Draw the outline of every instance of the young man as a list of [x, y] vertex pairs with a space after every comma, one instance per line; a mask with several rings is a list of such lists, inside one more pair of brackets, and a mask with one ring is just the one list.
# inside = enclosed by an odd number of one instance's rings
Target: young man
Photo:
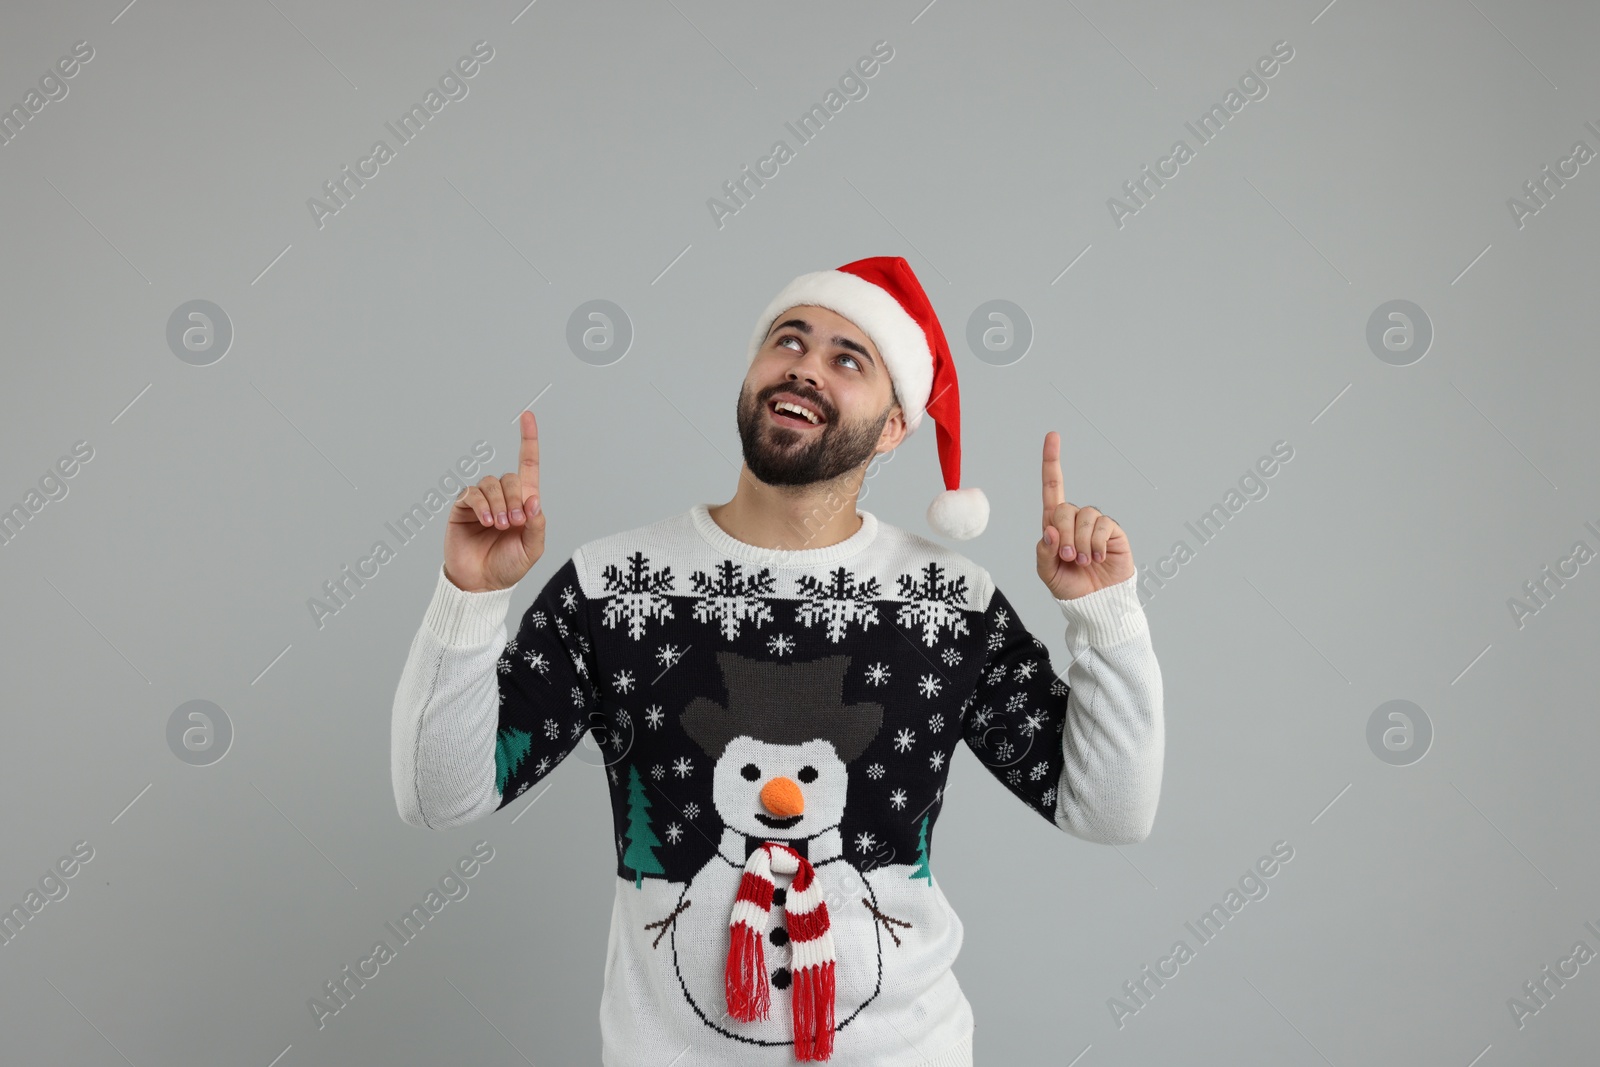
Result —
[[549, 578], [508, 643], [505, 621], [512, 589], [545, 551], [536, 420], [523, 412], [520, 469], [465, 489], [451, 510], [436, 592], [409, 652], [393, 705], [392, 764], [395, 799], [406, 823], [444, 830], [504, 809], [591, 734], [603, 755], [614, 820], [617, 877], [600, 1013], [605, 1067], [778, 1064], [825, 1059], [839, 1065], [971, 1067], [973, 1013], [951, 969], [964, 934], [931, 869], [933, 834], [953, 753], [960, 742], [1013, 794], [1057, 828], [1089, 841], [1132, 844], [1148, 837], [1157, 807], [1164, 759], [1163, 691], [1126, 534], [1112, 518], [1064, 500], [1057, 434], [1045, 435], [1037, 572], [1067, 619], [1067, 681], [981, 565], [855, 507], [868, 462], [933, 417], [946, 488], [929, 508], [929, 523], [946, 536], [967, 540], [985, 528], [989, 506], [980, 489], [959, 489], [959, 410], [955, 369], [937, 317], [904, 258], [876, 257], [795, 278], [759, 316], [736, 412], [745, 461], [733, 499], [582, 544]]

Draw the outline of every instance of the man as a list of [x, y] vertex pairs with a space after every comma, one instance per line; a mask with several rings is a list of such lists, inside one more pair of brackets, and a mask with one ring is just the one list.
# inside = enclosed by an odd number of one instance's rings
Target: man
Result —
[[524, 411], [519, 470], [465, 489], [449, 514], [442, 570], [395, 694], [391, 756], [396, 803], [408, 824], [444, 830], [506, 808], [591, 734], [603, 755], [614, 820], [617, 880], [600, 1015], [605, 1067], [831, 1062], [843, 1065], [971, 1067], [973, 1015], [951, 969], [964, 932], [932, 872], [932, 833], [958, 742], [1019, 799], [1058, 828], [1092, 842], [1138, 843], [1151, 832], [1165, 759], [1162, 687], [1126, 534], [1108, 515], [1064, 500], [1058, 434], [1045, 435], [1037, 572], [1067, 618], [1068, 685], [982, 566], [855, 507], [867, 465], [932, 416], [946, 488], [928, 510], [933, 527], [960, 540], [983, 531], [989, 508], [980, 489], [959, 489], [959, 400], [953, 361], [937, 317], [904, 258], [876, 257], [795, 278], [759, 316], [736, 412], [745, 461], [733, 499], [580, 545], [547, 581], [508, 642], [505, 621], [512, 589], [545, 551], [536, 419]]

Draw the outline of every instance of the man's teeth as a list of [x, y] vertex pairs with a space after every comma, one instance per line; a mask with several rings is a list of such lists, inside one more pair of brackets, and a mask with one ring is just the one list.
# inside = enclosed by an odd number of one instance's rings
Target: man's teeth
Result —
[[792, 412], [805, 418], [813, 424], [817, 424], [820, 420], [807, 410], [795, 404], [784, 401], [778, 401], [775, 405], [775, 410]]

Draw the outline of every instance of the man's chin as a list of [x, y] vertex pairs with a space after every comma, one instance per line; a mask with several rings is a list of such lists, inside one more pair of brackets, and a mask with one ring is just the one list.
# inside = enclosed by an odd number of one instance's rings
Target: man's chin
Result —
[[789, 457], [796, 456], [808, 450], [821, 449], [827, 432], [813, 434], [800, 430], [792, 430], [770, 425], [758, 437], [758, 447], [774, 455]]
[[776, 458], [769, 456], [755, 457], [756, 462], [751, 463], [751, 457], [746, 457], [746, 465], [758, 479], [768, 484], [788, 486], [810, 484], [814, 479], [812, 471], [807, 464], [805, 470], [800, 469], [800, 465], [784, 462], [783, 458]]

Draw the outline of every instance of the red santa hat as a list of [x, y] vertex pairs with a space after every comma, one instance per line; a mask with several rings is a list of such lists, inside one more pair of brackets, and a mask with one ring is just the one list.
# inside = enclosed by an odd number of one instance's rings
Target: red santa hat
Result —
[[749, 346], [749, 360], [753, 362], [779, 313], [802, 304], [825, 307], [847, 318], [869, 336], [884, 360], [906, 419], [908, 435], [920, 425], [924, 411], [935, 421], [937, 450], [945, 487], [932, 501], [925, 515], [931, 528], [957, 541], [975, 538], [986, 528], [990, 506], [981, 488], [959, 488], [961, 454], [958, 386], [955, 366], [942, 328], [924, 290], [905, 259], [894, 255], [859, 259], [837, 269], [803, 274], [786, 285], [761, 313]]

